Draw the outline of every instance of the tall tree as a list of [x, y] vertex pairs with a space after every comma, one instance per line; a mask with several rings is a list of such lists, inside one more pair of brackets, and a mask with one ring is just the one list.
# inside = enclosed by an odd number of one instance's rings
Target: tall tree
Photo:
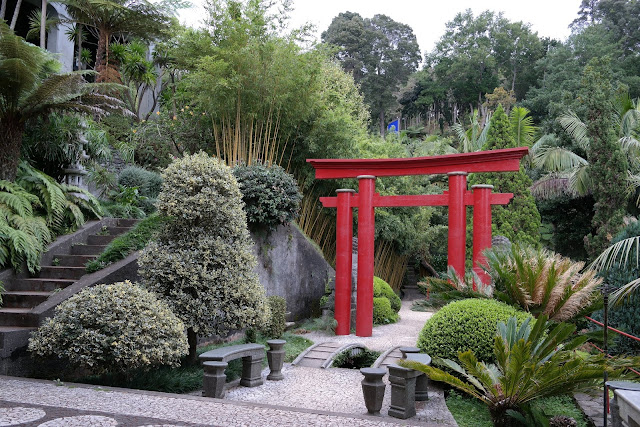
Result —
[[171, 19], [168, 7], [163, 2], [155, 4], [145, 0], [62, 0], [75, 23], [81, 25], [95, 35], [98, 40], [95, 65], [95, 70], [100, 73], [99, 80], [109, 81], [109, 69], [110, 65], [109, 46], [113, 38], [136, 38], [148, 41], [167, 33], [171, 23]]
[[109, 109], [122, 107], [119, 100], [100, 94], [97, 90], [104, 89], [104, 85], [87, 83], [84, 77], [88, 72], [76, 72], [56, 75], [52, 70], [56, 63], [45, 51], [24, 41], [21, 37], [15, 35], [4, 22], [0, 20], [0, 179], [11, 180], [15, 179], [22, 143], [23, 135], [27, 121], [55, 110], [68, 110], [84, 112], [92, 114], [104, 114]]
[[[507, 206], [495, 206], [492, 210], [494, 226], [494, 234], [506, 236], [510, 241], [524, 244], [539, 245], [540, 239], [540, 216], [533, 197], [529, 189], [532, 183], [531, 179], [526, 174], [522, 165], [518, 172], [498, 173], [485, 173], [472, 175], [469, 180], [469, 184], [489, 184], [494, 186], [494, 192], [509, 193], [514, 193], [514, 198]], [[500, 105], [492, 117], [484, 150], [511, 148], [517, 147], [514, 135], [514, 129], [508, 117]]]
[[384, 134], [386, 127], [386, 116], [391, 109], [398, 105], [395, 94], [417, 68], [421, 57], [416, 38], [411, 28], [384, 15], [376, 15], [370, 19], [363, 19], [358, 13], [346, 12], [337, 16], [321, 37], [324, 42], [338, 47], [337, 57], [341, 62], [345, 70], [352, 73], [356, 82], [360, 83], [366, 102], [370, 106], [372, 118], [378, 121], [380, 133]]
[[586, 131], [590, 142], [588, 151], [589, 171], [593, 184], [593, 192], [595, 200], [595, 212], [591, 224], [596, 233], [585, 236], [585, 241], [588, 252], [593, 258], [603, 251], [610, 243], [612, 239], [622, 228], [627, 199], [625, 190], [627, 173], [627, 162], [618, 142], [612, 121], [614, 114], [612, 102], [613, 93], [610, 81], [611, 73], [608, 62], [600, 60], [592, 60], [585, 69], [582, 82], [584, 89], [582, 94], [587, 107], [587, 126]]

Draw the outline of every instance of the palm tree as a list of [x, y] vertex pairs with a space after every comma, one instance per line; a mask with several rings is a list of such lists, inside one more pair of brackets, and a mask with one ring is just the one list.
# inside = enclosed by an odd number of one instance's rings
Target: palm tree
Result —
[[98, 40], [95, 65], [95, 70], [100, 73], [99, 81], [108, 81], [110, 63], [109, 46], [113, 38], [136, 38], [144, 40], [149, 40], [167, 33], [171, 23], [170, 15], [172, 11], [167, 2], [154, 4], [146, 0], [64, 0], [60, 2], [65, 4], [74, 22], [81, 25], [94, 34]]
[[[566, 194], [573, 196], [584, 196], [591, 192], [592, 184], [588, 171], [589, 161], [572, 150], [562, 146], [558, 138], [552, 134], [546, 134], [532, 146], [533, 165], [548, 172], [532, 186], [532, 193], [539, 197], [548, 198]], [[637, 172], [640, 168], [640, 103], [638, 99], [633, 100], [626, 94], [617, 99], [613, 121], [618, 131], [618, 141], [629, 162], [630, 167], [628, 180], [630, 188], [637, 188], [640, 184], [640, 176]], [[578, 151], [589, 152], [590, 142], [587, 133], [587, 125], [572, 111], [570, 110], [558, 117], [557, 121], [574, 142]]]
[[99, 90], [114, 89], [113, 85], [89, 83], [83, 77], [93, 72], [87, 71], [59, 74], [52, 72], [58, 63], [45, 51], [28, 43], [13, 33], [5, 23], [0, 21], [0, 178], [11, 181], [15, 179], [21, 149], [24, 130], [28, 120], [48, 113], [55, 110], [62, 110], [82, 112], [100, 116], [111, 110], [119, 110], [123, 113], [128, 113], [120, 100], [100, 93]]
[[[602, 252], [588, 268], [597, 272], [601, 272], [617, 266], [624, 267], [636, 268], [640, 267], [640, 236], [634, 236], [622, 240], [612, 245]], [[620, 304], [635, 293], [640, 291], [640, 277], [617, 289], [611, 296], [611, 303], [614, 305]]]
[[495, 365], [479, 361], [472, 350], [459, 353], [460, 365], [452, 360], [433, 358], [434, 362], [450, 369], [460, 375], [463, 380], [440, 369], [412, 361], [403, 360], [397, 363], [403, 366], [424, 372], [433, 380], [444, 382], [480, 400], [488, 406], [494, 425], [499, 426], [521, 425], [508, 415], [510, 411], [517, 411], [533, 400], [542, 397], [565, 394], [601, 385], [604, 371], [609, 371], [610, 379], [619, 376], [623, 367], [631, 367], [638, 363], [637, 359], [615, 359], [606, 363], [603, 355], [590, 355], [583, 357], [572, 351], [587, 341], [586, 335], [579, 336], [567, 342], [576, 329], [575, 325], [560, 323], [551, 330], [546, 316], [540, 316], [531, 329], [528, 318], [519, 328], [515, 317], [510, 318], [507, 324], [500, 322], [494, 343]]

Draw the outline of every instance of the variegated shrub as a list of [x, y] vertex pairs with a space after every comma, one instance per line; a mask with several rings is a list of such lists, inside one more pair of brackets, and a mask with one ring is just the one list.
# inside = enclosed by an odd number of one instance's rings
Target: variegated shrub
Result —
[[142, 252], [139, 258], [140, 273], [146, 286], [163, 297], [187, 326], [191, 361], [195, 360], [196, 336], [223, 335], [232, 330], [263, 325], [267, 321], [269, 312], [263, 289], [254, 270], [255, 263], [240, 191], [230, 168], [203, 152], [176, 160], [164, 171], [162, 190], [158, 198], [157, 207], [160, 214], [172, 217], [159, 234], [156, 241], [151, 242]]
[[108, 372], [123, 373], [156, 365], [178, 365], [181, 357], [187, 353], [187, 344], [184, 334], [184, 324], [175, 316], [166, 303], [158, 299], [156, 295], [128, 281], [107, 285], [100, 285], [83, 290], [56, 307], [54, 317], [47, 319], [44, 323], [31, 337], [28, 348], [31, 352], [43, 357], [54, 356], [67, 360], [73, 365], [86, 368], [97, 374]]

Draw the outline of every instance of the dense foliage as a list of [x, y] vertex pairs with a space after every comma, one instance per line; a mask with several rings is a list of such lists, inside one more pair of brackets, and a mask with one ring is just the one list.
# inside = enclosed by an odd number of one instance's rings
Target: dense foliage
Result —
[[260, 164], [240, 165], [233, 168], [233, 173], [238, 182], [247, 215], [247, 221], [251, 229], [264, 229], [271, 230], [280, 225], [288, 225], [297, 215], [302, 197], [295, 180], [292, 175], [285, 172], [283, 168], [276, 165], [268, 166]]
[[286, 325], [286, 301], [283, 297], [277, 296], [269, 296], [267, 300], [270, 308], [270, 317], [268, 322], [264, 331], [269, 338], [277, 339], [281, 338], [285, 331]]
[[175, 160], [163, 173], [163, 186], [156, 205], [160, 214], [172, 218], [160, 231], [155, 240], [149, 243], [141, 253], [138, 261], [145, 286], [157, 293], [167, 302], [188, 329], [191, 360], [195, 360], [196, 335], [224, 335], [232, 330], [263, 325], [269, 317], [269, 311], [262, 287], [254, 270], [255, 261], [238, 184], [229, 168], [216, 159], [202, 152]]
[[449, 303], [428, 319], [419, 335], [417, 346], [424, 352], [432, 356], [456, 360], [459, 352], [472, 350], [480, 360], [495, 361], [492, 350], [496, 327], [499, 321], [505, 322], [512, 316], [516, 316], [520, 324], [527, 319], [530, 315], [498, 301], [485, 299], [467, 299]]
[[488, 359], [479, 357], [474, 350], [461, 350], [457, 356], [460, 363], [449, 359], [436, 358], [434, 362], [455, 372], [459, 377], [454, 376], [440, 369], [410, 361], [400, 361], [400, 365], [423, 371], [433, 380], [444, 382], [478, 399], [487, 405], [495, 426], [502, 427], [521, 425], [512, 416], [524, 410], [524, 406], [538, 398], [593, 388], [600, 384], [605, 371], [613, 378], [622, 376], [622, 367], [632, 366], [637, 360], [611, 361], [607, 365], [604, 355], [582, 356], [573, 351], [587, 341], [586, 335], [572, 337], [576, 326], [562, 323], [555, 326], [543, 315], [530, 327], [530, 317], [521, 324], [518, 318], [510, 317], [506, 324], [501, 321], [493, 335], [492, 358], [496, 364], [488, 363]]
[[401, 307], [401, 301], [399, 296], [392, 289], [387, 282], [378, 277], [374, 277], [373, 294], [374, 298], [377, 297], [383, 297], [389, 300], [391, 308], [397, 313]]
[[539, 249], [513, 244], [510, 250], [497, 249], [485, 251], [488, 269], [494, 286], [494, 297], [508, 304], [528, 312], [537, 317], [543, 314], [553, 321], [570, 321], [593, 310], [594, 306], [600, 302], [600, 287], [602, 280], [596, 277], [596, 272], [592, 270], [584, 270], [585, 262], [576, 262], [544, 249]]
[[[508, 193], [514, 193], [512, 201], [506, 206], [492, 206], [493, 234], [501, 235], [507, 237], [510, 241], [524, 244], [539, 245], [540, 216], [529, 188], [533, 184], [521, 165], [519, 172], [486, 173], [475, 174], [469, 178], [469, 184], [488, 184], [494, 186], [493, 192]], [[487, 137], [487, 141], [482, 150], [513, 148], [517, 146], [513, 133], [513, 129], [509, 119], [500, 105], [492, 117]]]
[[31, 337], [28, 350], [39, 356], [55, 356], [97, 374], [108, 372], [117, 373], [129, 373], [139, 370], [145, 370], [154, 365], [178, 365], [182, 356], [187, 353], [187, 344], [184, 334], [184, 325], [172, 312], [167, 304], [158, 299], [154, 293], [143, 289], [135, 284], [128, 281], [107, 285], [100, 285], [85, 289], [56, 307], [54, 317], [48, 319]]
[[140, 195], [149, 198], [156, 199], [160, 192], [162, 185], [162, 178], [158, 173], [135, 166], [129, 166], [121, 171], [118, 177], [118, 184], [124, 187], [137, 188]]

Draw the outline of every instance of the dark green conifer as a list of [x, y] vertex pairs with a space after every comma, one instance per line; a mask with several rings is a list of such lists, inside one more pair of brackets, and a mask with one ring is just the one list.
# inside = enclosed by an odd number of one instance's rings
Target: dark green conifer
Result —
[[[531, 179], [526, 175], [522, 166], [518, 172], [483, 173], [472, 175], [469, 180], [469, 185], [482, 184], [489, 184], [494, 186], [493, 193], [514, 193], [514, 198], [507, 206], [492, 206], [493, 235], [502, 235], [508, 238], [511, 242], [538, 246], [540, 241], [539, 229], [541, 224], [540, 216], [533, 197], [529, 189], [532, 184]], [[486, 143], [482, 150], [489, 150], [511, 148], [515, 148], [516, 144], [511, 124], [501, 104], [492, 117]]]

